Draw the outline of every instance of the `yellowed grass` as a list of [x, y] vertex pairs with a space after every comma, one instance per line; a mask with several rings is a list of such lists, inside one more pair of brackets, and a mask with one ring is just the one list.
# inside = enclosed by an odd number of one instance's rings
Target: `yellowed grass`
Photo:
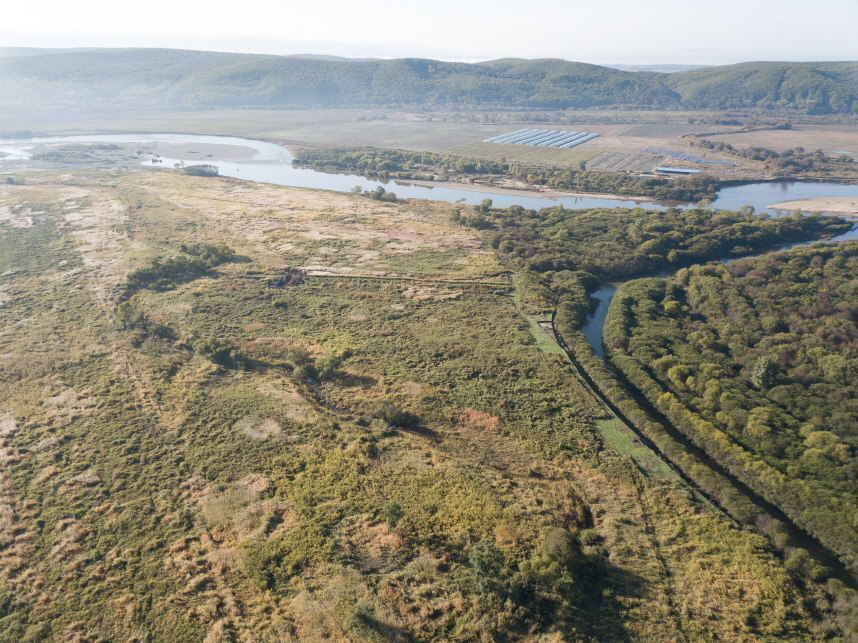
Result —
[[589, 142], [569, 149], [479, 142], [470, 143], [453, 148], [449, 152], [463, 156], [525, 162], [575, 166], [596, 156], [599, 152], [592, 149]]

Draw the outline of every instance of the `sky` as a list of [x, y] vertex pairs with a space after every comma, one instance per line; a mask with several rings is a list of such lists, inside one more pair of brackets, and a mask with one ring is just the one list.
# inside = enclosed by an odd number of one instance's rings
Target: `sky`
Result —
[[424, 3], [399, 0], [300, 0], [30, 0], [4, 3], [0, 34], [0, 47], [162, 47], [273, 54], [323, 54], [353, 57], [420, 57], [471, 62], [507, 57], [538, 58], [552, 57], [599, 64], [723, 64], [759, 60], [858, 60], [858, 0], [530, 0], [512, 3], [507, 0], [432, 0]]

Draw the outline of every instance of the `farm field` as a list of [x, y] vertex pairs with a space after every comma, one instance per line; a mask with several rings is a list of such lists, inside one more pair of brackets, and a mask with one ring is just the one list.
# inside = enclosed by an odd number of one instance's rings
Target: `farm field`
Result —
[[712, 141], [728, 143], [738, 148], [762, 147], [781, 152], [797, 147], [802, 147], [809, 151], [820, 149], [827, 153], [838, 151], [849, 151], [854, 158], [858, 158], [858, 126], [840, 125], [802, 125], [794, 125], [793, 130], [769, 130], [744, 133], [717, 135]]
[[329, 145], [367, 145], [431, 151], [443, 151], [466, 142], [478, 141], [510, 131], [510, 124], [496, 124], [431, 122], [420, 116], [392, 110], [342, 109], [338, 110], [290, 110], [286, 111], [238, 110], [183, 112], [157, 112], [148, 114], [76, 116], [56, 115], [0, 116], [0, 131], [24, 129], [55, 134], [102, 133], [121, 131], [172, 132], [243, 136], [253, 138], [275, 138], [292, 144]]
[[[440, 113], [431, 115], [384, 109], [332, 109], [328, 110], [228, 110], [101, 115], [0, 115], [0, 131], [27, 128], [35, 132], [52, 133], [109, 132], [114, 131], [185, 132], [242, 136], [273, 140], [293, 148], [335, 146], [369, 146], [417, 151], [446, 152], [481, 158], [574, 166], [603, 154], [638, 154], [645, 149], [658, 149], [701, 156], [708, 162], [734, 163], [736, 167], [705, 165], [698, 167], [706, 173], [729, 179], [758, 180], [770, 177], [759, 162], [699, 148], [692, 150], [678, 136], [690, 133], [713, 132], [713, 140], [745, 147], [754, 145], [784, 150], [798, 145], [807, 148], [858, 152], [858, 126], [835, 124], [798, 124], [794, 130], [770, 130], [745, 134], [719, 133], [731, 126], [685, 123], [688, 118], [712, 118], [712, 113], [596, 110], [527, 114], [504, 112], [478, 114]], [[591, 131], [601, 135], [579, 147], [564, 150], [482, 143], [485, 138], [516, 130], [522, 126]]]
[[728, 126], [716, 125], [674, 124], [670, 123], [666, 124], [658, 123], [660, 124], [645, 124], [628, 126], [614, 132], [615, 136], [632, 137], [655, 138], [674, 138], [689, 134], [696, 134], [718, 132], [726, 132], [737, 128]]
[[630, 153], [638, 153], [644, 149], [655, 147], [682, 152], [690, 152], [708, 159], [719, 160], [723, 156], [711, 151], [690, 150], [689, 146], [676, 137], [666, 136], [631, 136], [615, 130], [607, 133], [586, 143], [591, 148], [606, 151]]
[[587, 161], [599, 153], [588, 148], [590, 141], [581, 145], [567, 149], [551, 148], [520, 145], [509, 145], [493, 143], [477, 142], [451, 148], [448, 152], [463, 156], [535, 163], [545, 163], [555, 165], [577, 165], [583, 161]]
[[[596, 431], [602, 410], [558, 354], [540, 352], [511, 298], [491, 294], [505, 269], [475, 231], [451, 221], [455, 205], [431, 202], [381, 203], [361, 196], [184, 176], [169, 170], [25, 172], [22, 184], [0, 184], [0, 433], [5, 467], [0, 478], [0, 599], [0, 641], [300, 641], [479, 640], [595, 642], [821, 640], [821, 591], [790, 574], [764, 538], [732, 526], [676, 480], [645, 476]], [[186, 266], [216, 251], [221, 258], [200, 273], [169, 271], [164, 266]], [[283, 272], [296, 278], [290, 288], [267, 287]]]
[[[478, 121], [473, 115], [436, 114], [430, 122], [425, 115], [386, 109], [322, 109], [316, 110], [228, 110], [118, 114], [64, 114], [0, 115], [0, 132], [27, 129], [35, 132], [56, 134], [102, 133], [123, 131], [172, 132], [243, 136], [253, 138], [276, 138], [291, 144], [332, 145], [367, 145], [424, 151], [450, 151], [463, 145], [480, 144], [484, 139], [527, 126], [542, 126], [553, 129], [583, 129], [608, 136], [637, 126], [612, 124], [654, 119], [662, 123], [659, 127], [680, 128], [690, 127], [674, 122], [692, 113], [597, 111], [546, 113], [544, 121], [529, 113], [525, 121], [520, 113], [499, 113], [490, 115], [497, 123], [468, 122], [468, 118]], [[585, 144], [586, 149], [600, 139]], [[557, 152], [575, 152], [574, 148]]]
[[614, 171], [643, 172], [653, 172], [664, 159], [663, 156], [648, 154], [631, 154], [611, 152], [603, 152], [587, 162], [587, 169], [602, 169]]
[[322, 127], [314, 125], [269, 130], [265, 135], [284, 140], [305, 142], [315, 145], [371, 146], [419, 151], [444, 152], [466, 143], [475, 143], [513, 130], [507, 125], [434, 122], [407, 120], [396, 120], [389, 118], [384, 120], [356, 121], [326, 124]]
[[[758, 162], [708, 150], [690, 147], [676, 136], [691, 125], [641, 125], [628, 128], [618, 128], [587, 143], [588, 148], [606, 155], [595, 159], [600, 168], [602, 164], [623, 166], [627, 162], [635, 166], [634, 158], [640, 159], [642, 169], [650, 166], [641, 153], [645, 150], [658, 150], [662, 156], [667, 155], [681, 158], [686, 155], [698, 157], [705, 163], [686, 163], [680, 160], [669, 160], [670, 165], [692, 168], [722, 178], [748, 180], [760, 180], [768, 177]], [[720, 134], [712, 140], [722, 140]], [[734, 167], [719, 164], [732, 163]]]

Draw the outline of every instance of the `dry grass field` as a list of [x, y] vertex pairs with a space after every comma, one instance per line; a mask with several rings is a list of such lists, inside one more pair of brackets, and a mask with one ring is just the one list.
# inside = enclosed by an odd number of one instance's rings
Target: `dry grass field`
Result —
[[589, 142], [570, 149], [564, 149], [519, 145], [509, 145], [481, 142], [471, 143], [450, 149], [448, 152], [462, 156], [534, 163], [543, 163], [555, 165], [572, 165], [577, 166], [580, 162], [588, 160], [599, 154], [589, 148]]
[[762, 147], [781, 152], [797, 147], [802, 147], [809, 151], [820, 149], [827, 153], [838, 151], [850, 151], [853, 157], [858, 158], [858, 125], [807, 125], [803, 124], [794, 126], [793, 130], [769, 130], [735, 134], [724, 134], [713, 137], [712, 141], [728, 143], [738, 148]]
[[[26, 172], [23, 185], [0, 184], [0, 457], [0, 641], [44, 642], [419, 641], [601, 642], [823, 640], [815, 624], [822, 593], [790, 574], [764, 538], [738, 528], [697, 500], [680, 481], [643, 476], [632, 460], [598, 438], [601, 408], [558, 355], [538, 350], [511, 297], [493, 295], [502, 267], [475, 231], [450, 222], [453, 205], [421, 201], [388, 205], [353, 195], [184, 176], [169, 170]], [[237, 256], [204, 273], [178, 276], [132, 291], [128, 275], [182, 254], [182, 244], [227, 243]], [[266, 287], [287, 265], [310, 273], [293, 288]], [[333, 365], [328, 377], [307, 375], [311, 366]], [[624, 436], [614, 430], [610, 444], [621, 445]]]
[[242, 110], [87, 116], [83, 115], [68, 116], [62, 115], [0, 117], [0, 130], [24, 129], [54, 134], [103, 133], [128, 131], [169, 132], [243, 136], [253, 138], [271, 138], [299, 144], [391, 147], [420, 151], [443, 151], [467, 143], [476, 142], [520, 128], [513, 125], [430, 121], [421, 116], [392, 110], [298, 110], [282, 111]]

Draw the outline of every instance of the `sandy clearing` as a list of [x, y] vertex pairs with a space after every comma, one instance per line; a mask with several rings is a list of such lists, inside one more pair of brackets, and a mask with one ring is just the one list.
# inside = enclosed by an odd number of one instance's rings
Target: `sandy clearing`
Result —
[[145, 146], [154, 154], [165, 157], [183, 160], [209, 160], [213, 161], [234, 160], [248, 160], [259, 154], [258, 150], [248, 146], [224, 144], [180, 143], [150, 143]]
[[792, 130], [768, 130], [736, 134], [729, 134], [714, 136], [710, 140], [727, 143], [739, 148], [754, 146], [764, 147], [780, 152], [797, 147], [802, 147], [809, 151], [820, 149], [827, 153], [838, 151], [847, 151], [852, 152], [853, 157], [858, 157], [858, 129], [841, 127], [834, 129], [819, 129], [802, 126]]
[[858, 217], [858, 197], [820, 197], [800, 200], [785, 201], [773, 204], [768, 206], [769, 209], [776, 209], [792, 211], [798, 209], [804, 212], [820, 212], [828, 214], [854, 216]]
[[[232, 230], [236, 236], [255, 241], [270, 240], [272, 249], [279, 249], [288, 244], [294, 246], [296, 239], [312, 241], [349, 240], [359, 245], [382, 239], [412, 245], [416, 248], [449, 248], [480, 246], [480, 241], [466, 230], [451, 229], [418, 212], [346, 194], [320, 193], [300, 188], [255, 186], [240, 190], [217, 191], [210, 181], [203, 186], [183, 190], [164, 186], [157, 190], [159, 198], [173, 204], [193, 208], [205, 217], [218, 221]], [[359, 217], [360, 223], [347, 223], [344, 218]], [[241, 211], [242, 217], [232, 216], [232, 211]], [[143, 187], [154, 191], [147, 180]]]

